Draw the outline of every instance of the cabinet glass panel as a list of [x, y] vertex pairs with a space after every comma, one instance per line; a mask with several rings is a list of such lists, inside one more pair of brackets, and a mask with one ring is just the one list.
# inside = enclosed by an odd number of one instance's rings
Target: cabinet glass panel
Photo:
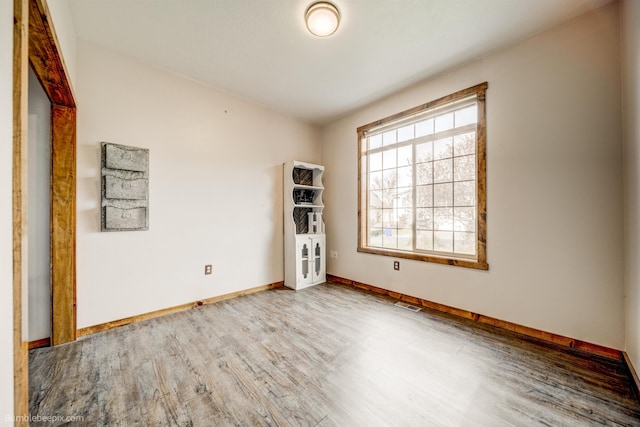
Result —
[[316, 243], [314, 252], [315, 252], [314, 256], [315, 260], [314, 259], [315, 271], [316, 275], [319, 275], [321, 271], [321, 247], [319, 243]]
[[303, 244], [301, 251], [301, 262], [302, 274], [305, 279], [306, 279], [309, 273], [309, 250], [307, 244]]

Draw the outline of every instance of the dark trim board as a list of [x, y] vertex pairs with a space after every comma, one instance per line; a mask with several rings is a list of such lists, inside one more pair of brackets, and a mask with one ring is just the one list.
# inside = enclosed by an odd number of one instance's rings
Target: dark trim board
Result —
[[78, 338], [80, 337], [104, 331], [137, 322], [169, 314], [174, 313], [217, 302], [255, 293], [277, 288], [284, 287], [284, 281], [280, 281], [274, 283], [218, 296], [192, 302], [151, 312], [133, 316], [126, 318], [82, 328], [77, 331]]
[[327, 274], [328, 281], [352, 286], [361, 289], [398, 299], [406, 302], [468, 319], [500, 328], [544, 341], [549, 342], [570, 348], [581, 350], [593, 354], [620, 361], [624, 360], [622, 351], [560, 335], [513, 323], [508, 321], [502, 320], [461, 309], [388, 290], [374, 286], [333, 275]]
[[28, 349], [30, 350], [38, 348], [47, 347], [51, 346], [50, 345], [50, 338], [46, 337], [48, 338], [37, 339], [39, 340], [30, 341], [28, 344]]

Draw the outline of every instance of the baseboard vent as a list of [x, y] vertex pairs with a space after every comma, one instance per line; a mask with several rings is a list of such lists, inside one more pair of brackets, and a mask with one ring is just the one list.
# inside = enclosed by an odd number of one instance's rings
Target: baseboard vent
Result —
[[413, 312], [417, 312], [421, 310], [421, 308], [399, 301], [394, 304], [394, 305]]

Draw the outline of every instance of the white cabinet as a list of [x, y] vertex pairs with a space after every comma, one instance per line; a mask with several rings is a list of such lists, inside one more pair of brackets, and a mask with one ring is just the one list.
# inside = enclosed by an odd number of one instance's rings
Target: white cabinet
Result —
[[295, 289], [299, 289], [319, 283], [326, 282], [325, 253], [325, 235], [310, 236], [302, 234], [296, 236], [296, 285]]
[[284, 163], [284, 249], [285, 285], [293, 289], [301, 289], [326, 281], [326, 238], [324, 232], [324, 223], [322, 219], [323, 205], [322, 197], [323, 189], [322, 176], [324, 172], [324, 166], [298, 161]]

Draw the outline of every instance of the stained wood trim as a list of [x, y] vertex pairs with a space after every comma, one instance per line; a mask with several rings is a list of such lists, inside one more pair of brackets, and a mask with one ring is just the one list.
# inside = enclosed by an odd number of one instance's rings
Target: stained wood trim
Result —
[[27, 139], [28, 61], [28, 0], [14, 0], [13, 57], [13, 153], [12, 181], [13, 265], [13, 318], [14, 372], [14, 405], [15, 425], [29, 425], [25, 417], [28, 413], [28, 344], [25, 337], [27, 332], [23, 328], [24, 319], [22, 306], [26, 289], [28, 284], [26, 256], [27, 246]]
[[421, 306], [497, 327], [498, 328], [518, 333], [523, 335], [559, 345], [584, 351], [593, 354], [617, 360], [623, 360], [623, 352], [619, 350], [544, 331], [472, 312], [423, 299], [392, 291], [333, 275], [327, 273], [327, 281], [351, 286], [404, 301], [412, 304]]
[[52, 320], [51, 337], [53, 346], [76, 340], [76, 275], [76, 255], [75, 251], [76, 227], [76, 109], [52, 104], [51, 116], [52, 120], [51, 151], [51, 189], [50, 193], [51, 203], [51, 289], [52, 305], [51, 309]]
[[49, 13], [42, 0], [29, 0], [29, 61], [34, 72], [52, 104], [72, 108], [76, 107], [75, 101], [59, 48], [56, 35], [49, 22]]
[[75, 251], [76, 235], [76, 106], [73, 93], [58, 46], [56, 35], [49, 21], [49, 13], [42, 0], [29, 0], [29, 61], [34, 72], [40, 82], [52, 105], [51, 116], [51, 187], [50, 191], [51, 209], [51, 292], [52, 296], [51, 319], [51, 345], [57, 345], [76, 340], [76, 255]]
[[[453, 266], [483, 270], [489, 270], [489, 265], [485, 262], [445, 257], [440, 257], [418, 253], [410, 252], [392, 251], [394, 250], [372, 248], [361, 246], [356, 249], [361, 253], [366, 253], [385, 256], [389, 256], [397, 258], [409, 259]], [[479, 248], [486, 248], [486, 240], [480, 244], [480, 240], [478, 243]], [[479, 231], [478, 236], [486, 236], [486, 232], [481, 234], [479, 226]], [[478, 210], [478, 218], [483, 217]], [[359, 210], [358, 216], [360, 219], [361, 215]], [[360, 233], [367, 233], [364, 229]], [[484, 216], [486, 219], [486, 212]]]
[[357, 132], [363, 134], [369, 130], [398, 120], [447, 103], [453, 101], [464, 98], [471, 95], [486, 91], [488, 85], [487, 81], [479, 84], [459, 91], [454, 93], [423, 104], [398, 113], [357, 128]]
[[639, 378], [631, 360], [628, 355], [624, 350], [622, 353], [624, 362], [627, 368], [629, 375], [632, 380], [632, 385], [635, 396], [640, 402], [640, 378]]
[[50, 345], [50, 338], [46, 337], [48, 338], [37, 339], [39, 340], [30, 341], [28, 344], [28, 349], [30, 350], [38, 348], [47, 347], [51, 346]]
[[487, 262], [487, 194], [486, 171], [486, 151], [487, 147], [486, 140], [486, 92], [488, 85], [486, 82], [475, 88], [477, 95], [477, 102], [478, 120], [476, 133], [477, 143], [477, 187], [476, 191], [477, 209], [477, 236], [476, 240], [477, 248], [477, 258], [476, 267], [471, 267], [484, 270], [488, 270], [489, 266]]
[[213, 297], [163, 309], [113, 321], [78, 329], [78, 336], [81, 337], [95, 333], [101, 332], [122, 326], [182, 311], [217, 302], [235, 298], [277, 288], [284, 287], [284, 281], [281, 281], [248, 289], [227, 294]]
[[[357, 179], [358, 191], [358, 241], [357, 252], [402, 258], [481, 270], [489, 270], [487, 259], [487, 223], [486, 186], [486, 91], [489, 83], [484, 82], [479, 84], [387, 117], [357, 128], [358, 144], [358, 175]], [[369, 247], [365, 245], [365, 237], [368, 231], [365, 219], [366, 213], [362, 211], [368, 209], [366, 205], [366, 191], [363, 180], [364, 166], [362, 161], [364, 149], [363, 142], [367, 131], [386, 125], [456, 100], [461, 100], [475, 94], [478, 108], [478, 120], [476, 129], [477, 147], [476, 157], [477, 161], [477, 188], [476, 192], [477, 208], [477, 230], [476, 245], [477, 259], [456, 258], [452, 256], [440, 256], [429, 253], [409, 252]]]

